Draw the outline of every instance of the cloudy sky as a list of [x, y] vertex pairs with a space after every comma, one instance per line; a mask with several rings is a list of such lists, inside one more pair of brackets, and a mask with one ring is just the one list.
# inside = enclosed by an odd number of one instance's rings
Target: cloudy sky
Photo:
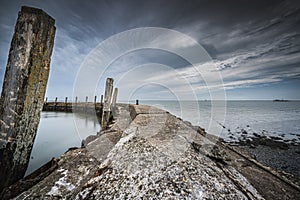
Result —
[[[209, 0], [188, 1], [166, 0], [137, 1], [130, 0], [102, 1], [98, 0], [81, 1], [77, 0], [51, 1], [29, 0], [27, 1], [1, 1], [0, 12], [0, 84], [2, 84], [10, 44], [18, 12], [22, 5], [37, 7], [44, 10], [56, 20], [56, 32], [55, 45], [52, 57], [50, 75], [46, 94], [51, 100], [58, 96], [61, 100], [66, 96], [71, 98], [75, 89], [80, 87], [82, 101], [85, 95], [91, 96], [102, 94], [104, 82], [107, 76], [113, 77], [120, 92], [119, 99], [205, 99], [219, 98], [236, 99], [300, 99], [300, 1], [266, 0], [221, 0], [217, 1]], [[107, 57], [102, 57], [107, 52], [113, 60], [104, 62]], [[186, 56], [197, 62], [192, 64]], [[205, 49], [199, 52], [199, 44]], [[221, 94], [214, 97], [213, 93]]]

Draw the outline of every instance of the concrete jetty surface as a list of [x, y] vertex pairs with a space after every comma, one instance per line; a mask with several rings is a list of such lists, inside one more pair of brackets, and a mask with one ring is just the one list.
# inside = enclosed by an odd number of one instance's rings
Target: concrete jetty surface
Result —
[[205, 133], [203, 129], [182, 120], [163, 110], [154, 107], [142, 105], [125, 105], [117, 104], [114, 120], [106, 129], [101, 131], [95, 136], [88, 137], [83, 143], [83, 148], [72, 148], [60, 157], [51, 161], [41, 170], [36, 172], [7, 189], [4, 198], [9, 198], [17, 195], [16, 199], [296, 199], [300, 197], [299, 187], [273, 171], [261, 165], [244, 153], [223, 143], [216, 138]]

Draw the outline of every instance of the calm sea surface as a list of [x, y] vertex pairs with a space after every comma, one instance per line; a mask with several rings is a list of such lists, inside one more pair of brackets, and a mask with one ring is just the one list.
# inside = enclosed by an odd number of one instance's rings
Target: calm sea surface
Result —
[[[281, 138], [284, 142], [291, 143], [300, 143], [300, 101], [277, 102], [269, 101], [232, 101], [211, 103], [210, 101], [182, 101], [178, 102], [174, 101], [140, 101], [140, 104], [154, 105], [155, 106], [167, 110], [171, 113], [185, 120], [189, 121], [194, 125], [198, 125], [206, 129], [206, 130], [213, 129], [213, 126], [221, 126], [221, 132], [219, 136], [230, 142], [238, 141], [240, 139], [253, 137], [253, 133]], [[247, 135], [243, 134], [247, 131]]]
[[61, 155], [71, 147], [80, 147], [82, 139], [84, 139], [90, 135], [94, 135], [100, 130], [100, 126], [96, 118], [88, 115], [81, 114], [77, 114], [58, 112], [42, 112], [41, 119], [39, 126], [37, 135], [34, 144], [29, 165], [26, 174], [30, 173], [44, 164], [49, 161], [53, 157], [58, 157]]
[[[300, 143], [300, 101], [281, 102], [265, 101], [228, 101], [225, 103], [212, 103], [209, 101], [150, 101], [144, 101], [140, 100], [140, 104], [152, 105], [167, 110], [171, 113], [185, 120], [189, 121], [194, 125], [198, 125], [208, 130], [213, 130], [213, 126], [218, 126], [220, 131], [220, 136], [229, 142], [233, 142], [247, 138], [252, 138], [254, 134], [279, 137], [283, 141], [289, 143]], [[95, 134], [100, 130], [100, 126], [96, 118], [94, 117], [69, 113], [47, 112], [43, 112], [42, 114], [37, 136], [34, 144], [28, 169], [27, 174], [36, 169], [48, 161], [53, 157], [58, 157], [65, 152], [68, 148], [76, 146], [77, 147], [81, 146], [81, 140], [85, 138], [89, 135]]]

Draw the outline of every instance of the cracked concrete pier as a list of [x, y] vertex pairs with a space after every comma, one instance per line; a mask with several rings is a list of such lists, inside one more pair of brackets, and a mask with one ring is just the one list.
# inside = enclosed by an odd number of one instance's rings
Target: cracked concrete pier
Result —
[[[42, 180], [38, 180], [33, 186], [24, 190], [15, 199], [63, 199], [140, 199], [144, 198], [149, 199], [296, 199], [300, 196], [299, 188], [282, 180], [276, 172], [265, 169], [245, 154], [237, 149], [233, 149], [205, 132], [202, 128], [190, 124], [163, 110], [154, 107], [142, 105], [125, 105], [118, 104], [114, 121], [104, 130], [93, 136], [88, 137], [83, 143], [83, 148], [69, 150], [56, 161], [56, 168]], [[17, 187], [13, 185], [7, 191], [7, 198]]]

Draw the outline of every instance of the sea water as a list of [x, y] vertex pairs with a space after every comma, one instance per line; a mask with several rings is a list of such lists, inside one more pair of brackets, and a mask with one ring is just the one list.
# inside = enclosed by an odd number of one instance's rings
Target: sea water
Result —
[[[279, 137], [283, 142], [290, 143], [300, 143], [300, 101], [279, 102], [267, 101], [229, 101], [221, 103], [213, 103], [209, 101], [147, 101], [139, 100], [140, 104], [152, 105], [164, 109], [186, 121], [190, 121], [193, 125], [197, 125], [209, 131], [211, 126], [219, 126], [221, 132], [217, 135], [228, 142], [236, 142], [240, 140], [251, 139], [255, 134], [264, 135], [268, 137]], [[90, 135], [94, 135], [100, 130], [100, 126], [95, 116], [58, 112], [42, 112], [41, 119], [31, 155], [29, 166], [27, 170], [27, 174], [33, 171], [47, 162], [53, 157], [58, 157], [71, 147], [80, 147], [83, 139]], [[215, 118], [216, 112], [218, 116]]]
[[208, 130], [213, 126], [221, 126], [221, 132], [217, 135], [228, 142], [236, 142], [240, 140], [251, 139], [257, 134], [275, 138], [287, 143], [300, 143], [300, 101], [277, 102], [271, 101], [230, 101], [213, 103], [209, 101], [144, 101], [140, 100], [140, 104], [152, 105], [164, 109], [186, 121], [190, 121], [193, 125], [197, 125]]
[[74, 113], [54, 112], [42, 112], [40, 122], [35, 140], [31, 154], [30, 159], [29, 165], [26, 173], [27, 175], [44, 164], [51, 160], [52, 157], [59, 157], [71, 147], [80, 147], [82, 139], [84, 139], [90, 135], [95, 135], [100, 129], [100, 125], [96, 117], [92, 115]]

